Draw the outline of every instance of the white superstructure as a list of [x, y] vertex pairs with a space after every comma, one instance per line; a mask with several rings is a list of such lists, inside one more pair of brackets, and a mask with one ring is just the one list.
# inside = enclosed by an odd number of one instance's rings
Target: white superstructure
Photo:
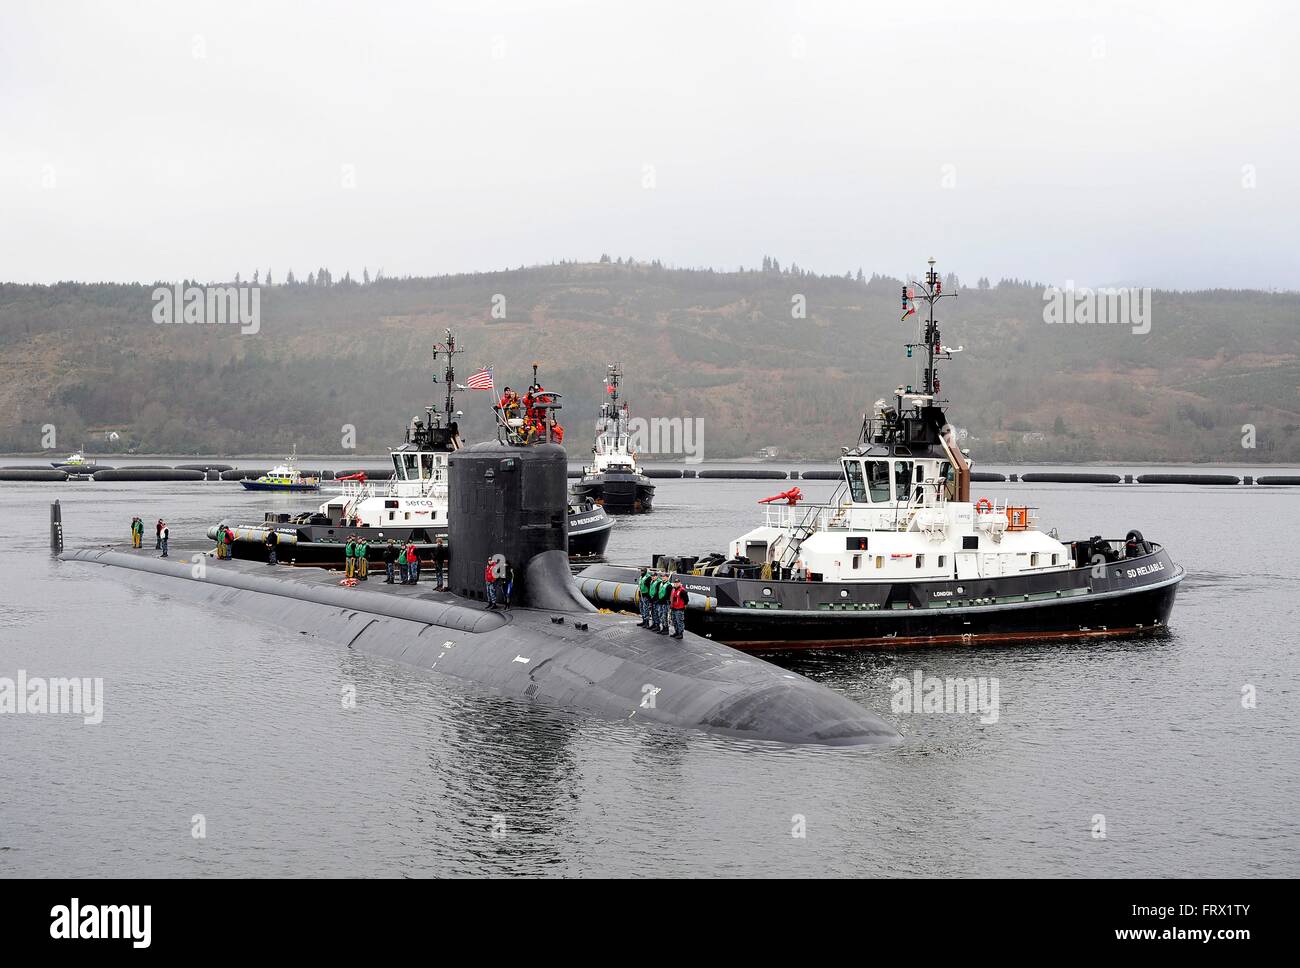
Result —
[[1007, 502], [956, 500], [957, 476], [951, 452], [956, 445], [945, 439], [941, 444], [945, 454], [895, 454], [906, 447], [868, 444], [841, 457], [843, 480], [828, 505], [768, 506], [765, 523], [731, 542], [728, 556], [763, 563], [769, 576], [778, 566], [790, 570], [793, 577], [819, 574], [824, 581], [861, 582], [894, 582], [911, 579], [967, 579], [1070, 569], [1073, 563], [1069, 547], [1037, 529], [1034, 508]]

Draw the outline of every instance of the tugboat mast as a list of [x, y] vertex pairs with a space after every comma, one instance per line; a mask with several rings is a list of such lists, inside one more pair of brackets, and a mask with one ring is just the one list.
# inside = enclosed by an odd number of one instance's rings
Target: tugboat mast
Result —
[[[434, 344], [432, 358], [436, 363], [440, 352], [445, 356], [446, 362], [444, 377], [445, 389], [444, 416], [447, 426], [451, 424], [455, 415], [454, 394], [456, 389], [454, 369], [454, 356], [464, 351], [456, 347], [456, 340], [453, 332], [449, 327], [446, 332], [446, 344]], [[434, 408], [425, 408], [430, 415], [431, 426], [442, 426], [441, 419], [434, 416]], [[436, 374], [432, 381], [437, 384]]]
[[[600, 415], [604, 421], [604, 425], [601, 429], [603, 433], [607, 433], [612, 429], [616, 436], [624, 431], [623, 422], [623, 416], [620, 412], [618, 403], [622, 374], [621, 363], [614, 362], [607, 365], [607, 376], [605, 382], [607, 386], [607, 396], [600, 409]], [[609, 426], [612, 420], [613, 426]]]
[[[942, 345], [940, 330], [934, 314], [938, 299], [957, 296], [956, 292], [942, 293], [942, 281], [935, 267], [936, 261], [932, 256], [928, 261], [929, 268], [920, 287], [919, 297], [927, 303], [927, 312], [922, 335], [923, 342], [906, 344], [908, 358], [912, 357], [916, 348], [924, 347], [926, 354], [926, 365], [923, 375], [921, 392], [938, 402], [937, 395], [941, 388], [936, 368], [936, 360], [952, 360], [951, 351]], [[916, 312], [913, 300], [918, 297], [917, 285], [905, 285], [902, 292], [902, 306], [905, 319]], [[907, 393], [913, 392], [909, 385]]]

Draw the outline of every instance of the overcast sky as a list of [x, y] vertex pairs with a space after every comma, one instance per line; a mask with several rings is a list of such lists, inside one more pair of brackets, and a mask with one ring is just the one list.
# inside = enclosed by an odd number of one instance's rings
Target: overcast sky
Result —
[[0, 7], [0, 278], [7, 281], [205, 279], [318, 268], [422, 275], [621, 255], [685, 266], [756, 266], [765, 254], [823, 272], [915, 272], [931, 254], [969, 283], [981, 274], [1093, 285], [1300, 288], [1299, 14], [1295, 3], [793, 2], [486, 3], [6, 2]]

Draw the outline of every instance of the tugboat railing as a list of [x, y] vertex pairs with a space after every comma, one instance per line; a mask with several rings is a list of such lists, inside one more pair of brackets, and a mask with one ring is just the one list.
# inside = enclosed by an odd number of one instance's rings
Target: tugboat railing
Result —
[[359, 503], [364, 500], [374, 496], [374, 485], [370, 482], [365, 482], [351, 480], [343, 482], [342, 494], [345, 499], [344, 510], [344, 516], [351, 519]]

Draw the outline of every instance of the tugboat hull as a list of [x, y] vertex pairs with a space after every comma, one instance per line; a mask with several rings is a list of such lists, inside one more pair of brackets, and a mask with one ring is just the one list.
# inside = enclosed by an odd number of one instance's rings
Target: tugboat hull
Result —
[[575, 498], [599, 504], [611, 513], [643, 513], [652, 509], [655, 486], [648, 478], [636, 473], [607, 472], [581, 478], [571, 489]]
[[[1184, 572], [1158, 547], [1151, 554], [1106, 564], [1105, 577], [1097, 577], [1092, 567], [988, 579], [897, 583], [834, 583], [763, 580], [682, 575], [692, 600], [686, 616], [688, 629], [746, 651], [898, 647], [1033, 642], [1142, 634], [1165, 629]], [[578, 576], [579, 589], [595, 604], [631, 606], [637, 569], [624, 566], [592, 566]]]
[[[414, 541], [418, 556], [424, 564], [431, 561], [434, 542], [437, 537], [447, 535], [447, 527], [346, 527], [330, 524], [298, 524], [283, 521], [231, 526], [235, 534], [233, 552], [235, 558], [262, 561], [268, 559], [264, 541], [269, 527], [275, 530], [279, 540], [277, 556], [282, 563], [327, 568], [344, 568], [344, 545], [349, 535], [362, 537], [370, 543], [372, 564], [377, 562], [381, 547], [390, 539], [401, 545]], [[569, 517], [569, 554], [571, 558], [586, 559], [600, 558], [606, 548], [614, 524], [600, 507], [570, 510]], [[215, 541], [216, 525], [206, 534]]]

